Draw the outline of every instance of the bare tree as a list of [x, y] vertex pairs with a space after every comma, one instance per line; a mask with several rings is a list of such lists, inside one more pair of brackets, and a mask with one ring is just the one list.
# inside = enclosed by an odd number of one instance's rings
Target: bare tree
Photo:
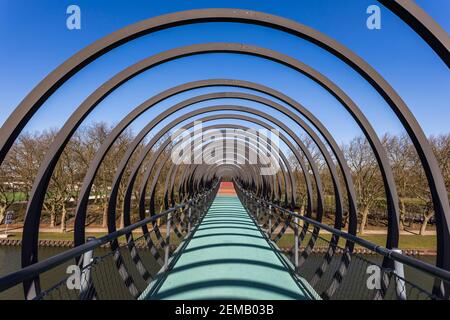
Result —
[[[108, 152], [104, 160], [100, 166], [94, 181], [92, 188], [92, 190], [95, 196], [95, 203], [100, 202], [102, 210], [102, 227], [107, 227], [107, 212], [109, 188], [111, 184], [113, 167], [111, 167], [112, 159], [111, 152]], [[99, 123], [95, 123], [91, 125], [86, 129], [84, 142], [85, 146], [85, 157], [87, 162], [90, 163], [97, 151], [106, 139], [111, 130], [109, 126], [105, 123], [101, 122]]]
[[2, 223], [4, 219], [6, 212], [10, 207], [16, 200], [19, 194], [20, 181], [17, 179], [11, 157], [7, 157], [4, 162], [2, 166], [0, 166], [0, 223]]
[[[59, 222], [61, 231], [65, 232], [73, 208], [87, 169], [96, 153], [111, 131], [111, 127], [104, 123], [95, 123], [79, 128], [65, 148], [56, 166], [48, 187], [44, 203], [44, 218], [50, 216], [50, 226], [55, 227]], [[13, 205], [21, 208], [29, 197], [36, 176], [46, 151], [55, 137], [56, 130], [39, 133], [25, 133], [19, 136], [0, 169], [0, 222], [3, 221], [5, 212]], [[398, 136], [386, 134], [382, 139], [389, 156], [397, 187], [401, 214], [401, 226], [403, 226], [408, 210], [414, 210], [422, 215], [420, 233], [424, 234], [428, 225], [434, 214], [434, 210], [428, 183], [418, 156], [408, 136], [404, 134]], [[357, 195], [360, 226], [360, 233], [364, 233], [369, 218], [373, 221], [374, 213], [384, 209], [384, 187], [381, 173], [370, 145], [362, 135], [353, 139], [343, 150], [352, 173]], [[125, 130], [112, 146], [98, 170], [92, 189], [92, 196], [88, 219], [101, 222], [106, 228], [108, 202], [112, 181], [118, 166], [134, 137], [130, 130]], [[307, 136], [303, 135], [302, 140], [313, 156], [313, 161], [317, 164], [324, 188], [326, 214], [332, 214], [334, 207], [334, 192], [330, 173], [315, 143]], [[435, 153], [444, 176], [447, 189], [450, 190], [450, 134], [445, 134], [430, 138], [430, 142]], [[304, 154], [299, 150], [302, 160], [306, 165], [306, 173], [302, 171], [296, 158], [291, 153], [289, 160], [297, 181], [297, 205], [303, 215], [307, 204], [307, 194], [303, 174], [311, 176], [312, 172]], [[118, 211], [119, 226], [123, 226], [122, 204], [126, 185], [131, 169], [143, 150], [146, 143], [142, 142], [134, 152], [121, 181], [118, 194]], [[137, 201], [145, 164], [169, 134], [159, 140], [146, 158], [133, 189], [133, 204], [135, 209]], [[155, 203], [157, 210], [163, 207], [164, 178], [168, 174], [169, 165], [165, 165], [161, 172], [161, 179], [157, 186]], [[159, 166], [162, 158], [158, 158], [155, 168]], [[317, 187], [313, 183], [313, 198]], [[150, 176], [150, 182], [155, 174], [154, 169]], [[180, 168], [179, 175], [184, 171]]]
[[[111, 167], [114, 171], [114, 175], [122, 159], [126, 153], [129, 146], [133, 139], [133, 134], [130, 129], [124, 131], [119, 137], [115, 143], [113, 148], [110, 152], [112, 153], [112, 162]], [[126, 168], [126, 169], [119, 185], [118, 196], [118, 204], [122, 203], [125, 196], [127, 182], [135, 157], [132, 157], [130, 162]], [[124, 224], [122, 206], [118, 205], [116, 212], [120, 213], [117, 218], [119, 218], [119, 224], [120, 228], [124, 228]]]
[[[51, 214], [50, 226], [54, 227], [59, 216], [60, 218], [60, 232], [66, 232], [66, 223], [68, 216], [67, 206], [70, 201], [74, 201], [77, 197], [77, 193], [79, 189], [81, 181], [85, 168], [80, 160], [77, 152], [75, 152], [79, 143], [78, 142], [78, 136], [75, 134], [75, 139], [71, 140], [63, 151], [59, 160], [58, 161], [53, 173], [48, 187], [46, 191], [46, 195], [43, 208]], [[40, 137], [44, 141], [52, 141], [56, 133], [55, 130], [51, 132], [45, 133]]]
[[352, 139], [348, 146], [343, 147], [345, 156], [352, 171], [356, 191], [358, 199], [358, 205], [361, 218], [359, 232], [364, 235], [364, 233], [370, 211], [374, 206], [377, 199], [383, 195], [383, 191], [384, 189], [379, 168], [372, 150], [366, 138], [362, 136]]
[[385, 135], [382, 140], [385, 147], [388, 153], [396, 184], [399, 198], [400, 212], [400, 228], [404, 230], [406, 211], [406, 200], [412, 195], [411, 188], [414, 173], [413, 170], [417, 155], [414, 150], [413, 146], [407, 134], [405, 133], [397, 136], [388, 134]]
[[28, 133], [24, 133], [20, 135], [17, 141], [13, 146], [9, 153], [8, 158], [14, 178], [20, 185], [20, 190], [24, 196], [24, 200], [28, 200], [33, 185], [42, 160], [43, 160], [45, 153], [49, 146], [49, 142], [41, 138], [42, 133], [36, 132], [32, 134]]
[[[415, 196], [417, 198], [421, 200], [425, 203], [422, 215], [422, 224], [420, 230], [420, 234], [425, 234], [429, 221], [435, 215], [431, 194], [425, 174], [418, 156], [417, 156], [412, 159], [414, 161], [412, 178], [413, 182], [411, 189]], [[450, 188], [450, 134], [443, 134], [438, 136], [431, 136], [429, 140], [442, 172], [448, 193]]]

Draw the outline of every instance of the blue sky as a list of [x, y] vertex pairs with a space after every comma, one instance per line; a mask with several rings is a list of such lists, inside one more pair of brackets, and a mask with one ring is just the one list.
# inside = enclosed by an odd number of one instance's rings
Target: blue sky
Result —
[[[118, 1], [94, 0], [78, 1], [44, 0], [32, 5], [26, 0], [0, 0], [0, 36], [2, 44], [0, 55], [0, 123], [4, 121], [28, 92], [47, 74], [77, 51], [103, 36], [132, 23], [160, 14], [196, 8], [219, 7], [239, 8], [263, 11], [292, 19], [319, 30], [347, 46], [367, 61], [390, 82], [412, 110], [427, 135], [449, 132], [448, 121], [450, 117], [450, 75], [448, 69], [428, 45], [403, 22], [382, 6], [382, 30], [370, 30], [366, 29], [366, 8], [377, 0], [256, 0], [224, 0]], [[326, 75], [345, 90], [364, 112], [380, 135], [386, 132], [397, 133], [401, 131], [401, 125], [384, 101], [360, 76], [339, 60], [312, 44], [289, 35], [262, 27], [229, 23], [209, 23], [175, 28], [145, 36], [118, 48], [89, 65], [70, 80], [48, 100], [25, 129], [29, 131], [60, 127], [81, 102], [97, 87], [121, 70], [142, 59], [165, 50], [189, 44], [211, 42], [237, 42], [255, 45], [281, 51], [310, 65]], [[261, 59], [233, 54], [211, 54], [180, 59], [157, 67], [129, 81], [104, 100], [85, 122], [102, 121], [112, 124], [116, 123], [142, 101], [161, 91], [185, 82], [210, 78], [232, 78], [258, 82], [282, 91], [299, 101], [314, 113], [336, 137], [339, 142], [343, 142], [360, 133], [359, 128], [339, 103], [321, 88], [305, 77], [281, 65]], [[450, 28], [450, 0], [416, 0], [419, 4], [449, 32]], [[216, 88], [199, 90], [174, 97], [142, 115], [131, 127], [136, 133], [159, 112], [175, 102], [183, 100], [195, 93], [236, 90], [228, 88]], [[80, 5], [82, 17], [82, 30], [69, 31], [66, 27], [66, 7], [71, 4]], [[281, 115], [275, 115], [290, 125], [290, 121]], [[265, 109], [259, 105], [238, 101], [244, 104]], [[208, 105], [199, 103], [191, 108]], [[233, 100], [222, 103], [237, 103]]]

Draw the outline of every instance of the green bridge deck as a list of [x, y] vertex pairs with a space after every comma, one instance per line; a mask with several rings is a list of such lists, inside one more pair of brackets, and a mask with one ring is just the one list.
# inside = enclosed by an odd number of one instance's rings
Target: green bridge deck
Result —
[[304, 280], [294, 276], [286, 260], [266, 238], [260, 229], [244, 208], [236, 196], [217, 196], [212, 205], [190, 240], [182, 250], [168, 272], [159, 276], [141, 296], [141, 299], [268, 299], [313, 299], [317, 297], [310, 286]]

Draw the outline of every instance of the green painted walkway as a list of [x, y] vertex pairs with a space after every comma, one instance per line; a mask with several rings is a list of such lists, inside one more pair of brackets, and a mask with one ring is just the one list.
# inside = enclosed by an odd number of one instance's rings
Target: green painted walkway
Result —
[[143, 293], [142, 298], [147, 299], [294, 299], [312, 299], [311, 288], [301, 280], [291, 275], [285, 259], [271, 246], [242, 205], [236, 196], [217, 196], [210, 209], [166, 277]]

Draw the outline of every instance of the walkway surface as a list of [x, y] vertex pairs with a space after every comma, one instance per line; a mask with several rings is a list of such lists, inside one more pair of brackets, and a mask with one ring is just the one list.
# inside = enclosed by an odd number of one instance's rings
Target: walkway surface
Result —
[[281, 256], [269, 243], [246, 211], [237, 197], [232, 195], [224, 196], [217, 196], [208, 212], [166, 277], [143, 294], [142, 298], [147, 299], [275, 299], [312, 299], [311, 289], [304, 281], [292, 275], [286, 262]]

